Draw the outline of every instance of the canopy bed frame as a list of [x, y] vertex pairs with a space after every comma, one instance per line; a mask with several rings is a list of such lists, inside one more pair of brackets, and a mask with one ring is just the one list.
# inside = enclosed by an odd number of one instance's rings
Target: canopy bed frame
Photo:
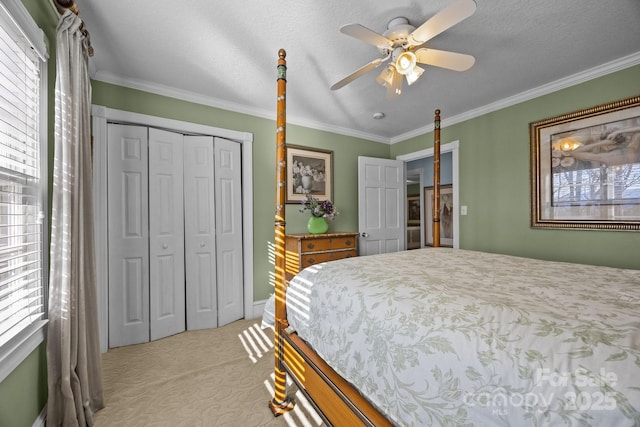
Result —
[[[348, 382], [339, 375], [310, 348], [295, 332], [290, 330], [287, 318], [285, 294], [287, 285], [286, 274], [286, 253], [285, 249], [286, 219], [285, 207], [286, 193], [286, 50], [280, 49], [278, 53], [277, 78], [276, 158], [275, 237], [275, 321], [274, 329], [275, 352], [275, 366], [274, 397], [268, 404], [275, 417], [294, 409], [294, 400], [287, 395], [286, 376], [288, 373], [302, 392], [306, 394], [324, 419], [331, 424], [337, 421], [345, 425], [386, 426], [392, 424]], [[433, 247], [440, 247], [439, 201], [440, 183], [440, 110], [436, 110], [434, 122], [434, 186], [433, 223]]]
[[[309, 398], [327, 424], [356, 426], [417, 425], [528, 425], [640, 426], [640, 271], [546, 260], [451, 248], [428, 248], [337, 260], [305, 268], [287, 281], [285, 239], [286, 62], [284, 49], [279, 51], [278, 68], [275, 243], [276, 249], [276, 288], [267, 305], [274, 306], [275, 364], [274, 396], [268, 405], [276, 417], [291, 410], [295, 404], [286, 391], [287, 374]], [[435, 110], [433, 246], [440, 246], [439, 201], [440, 116]]]

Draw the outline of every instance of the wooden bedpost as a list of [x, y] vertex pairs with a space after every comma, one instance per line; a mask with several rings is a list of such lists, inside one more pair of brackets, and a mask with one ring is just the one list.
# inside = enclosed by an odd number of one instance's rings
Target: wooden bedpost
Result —
[[285, 309], [285, 245], [286, 223], [285, 219], [286, 163], [286, 53], [284, 49], [280, 49], [278, 53], [277, 78], [277, 106], [276, 129], [276, 164], [275, 231], [275, 304], [274, 347], [275, 364], [274, 397], [269, 403], [269, 407], [276, 417], [293, 409], [293, 403], [286, 393], [286, 373], [282, 361], [283, 356], [281, 332], [287, 326]]
[[435, 109], [434, 130], [434, 161], [433, 170], [434, 174], [433, 178], [434, 184], [433, 199], [433, 247], [440, 247], [440, 109]]

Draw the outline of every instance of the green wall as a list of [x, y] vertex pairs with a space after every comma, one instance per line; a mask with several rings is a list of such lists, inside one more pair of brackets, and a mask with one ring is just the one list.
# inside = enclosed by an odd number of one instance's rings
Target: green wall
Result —
[[[607, 266], [640, 269], [640, 232], [530, 229], [529, 176], [529, 123], [640, 94], [640, 66], [636, 66], [466, 121], [441, 128], [441, 143], [459, 140], [460, 204], [468, 206], [468, 216], [460, 216], [460, 248]], [[391, 157], [433, 146], [433, 132], [391, 146]], [[442, 111], [442, 120], [446, 120], [446, 111]]]
[[[227, 111], [93, 80], [93, 103], [111, 108], [239, 131], [253, 133], [253, 208], [254, 222], [253, 226], [254, 240], [254, 301], [265, 300], [273, 291], [272, 278], [274, 269], [269, 256], [274, 237], [275, 187], [275, 152], [276, 142], [275, 121]], [[358, 222], [357, 211], [357, 156], [389, 157], [389, 145], [292, 125], [287, 125], [287, 142], [291, 144], [333, 150], [334, 189], [333, 200], [340, 214], [330, 225], [330, 231], [357, 231]], [[308, 215], [300, 213], [298, 204], [286, 206], [287, 233], [305, 233]], [[277, 91], [275, 68], [264, 73], [272, 72], [274, 99]], [[277, 60], [277, 51], [274, 55], [274, 65]]]
[[[555, 230], [534, 230], [529, 227], [529, 145], [528, 124], [534, 121], [640, 94], [640, 65], [442, 129], [442, 143], [460, 140], [460, 205], [468, 205], [469, 215], [460, 217], [460, 245], [464, 248], [543, 258], [640, 269], [640, 232]], [[254, 137], [253, 149], [254, 253], [254, 299], [258, 301], [266, 298], [272, 291], [271, 279], [273, 268], [268, 255], [273, 238], [275, 139], [276, 122], [93, 81], [93, 102], [107, 107], [252, 133]], [[331, 226], [330, 231], [357, 231], [357, 159], [359, 155], [391, 158], [433, 146], [433, 135], [429, 133], [390, 146], [360, 139], [289, 125], [287, 129], [287, 141], [292, 144], [334, 150], [334, 201], [341, 214]], [[30, 426], [46, 403], [46, 351], [43, 343], [8, 377], [0, 385], [0, 426]], [[23, 0], [24, 4], [50, 40], [49, 83], [49, 142], [51, 155], [53, 138], [53, 92], [55, 76], [55, 27], [57, 19], [47, 0]], [[304, 232], [307, 216], [299, 213], [296, 204], [287, 207], [287, 232]], [[275, 68], [263, 71], [274, 74], [274, 96], [276, 91]], [[446, 124], [446, 111], [441, 111]]]
[[0, 426], [15, 427], [27, 427], [32, 425], [46, 404], [47, 392], [46, 349], [44, 342], [35, 350], [6, 378], [0, 384]]
[[[47, 394], [46, 346], [43, 342], [6, 378], [0, 384], [0, 426], [23, 427], [31, 427], [46, 404]], [[39, 27], [43, 30], [48, 41], [50, 58], [47, 65], [48, 83], [49, 88], [48, 97], [49, 132], [48, 131], [49, 154], [53, 153], [53, 126], [55, 69], [55, 34], [57, 19], [57, 15], [48, 0], [21, 0]], [[50, 154], [49, 171], [52, 171], [52, 157]]]

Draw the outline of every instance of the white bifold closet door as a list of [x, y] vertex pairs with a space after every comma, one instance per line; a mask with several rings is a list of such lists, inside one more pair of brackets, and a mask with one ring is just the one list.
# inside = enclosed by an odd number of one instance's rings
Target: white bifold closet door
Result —
[[243, 317], [243, 289], [241, 189], [241, 153], [239, 144], [224, 139], [207, 136], [184, 136], [185, 256], [186, 269], [187, 329], [201, 329], [224, 325]]
[[154, 340], [181, 332], [185, 330], [185, 276], [183, 174], [183, 135], [176, 133], [150, 128], [149, 133], [149, 265], [150, 272], [149, 279], [150, 340]]
[[217, 325], [218, 310], [216, 282], [217, 272], [215, 226], [214, 157], [213, 137], [207, 136], [185, 136], [184, 147], [184, 201], [187, 208], [185, 212], [185, 253], [186, 281], [192, 285], [187, 287], [186, 293], [187, 315], [187, 324], [189, 329], [203, 329]]
[[230, 141], [206, 136], [187, 136], [177, 133], [139, 126], [109, 124], [108, 128], [109, 290], [109, 346], [114, 347], [149, 341], [190, 329], [200, 329], [220, 326], [243, 317], [243, 301], [240, 146]]
[[109, 334], [109, 346], [114, 347], [149, 341], [150, 328], [149, 313], [149, 233], [148, 178], [148, 129], [145, 127], [108, 125], [108, 228], [109, 238], [108, 247], [109, 264], [108, 268]]
[[218, 270], [217, 279], [218, 302], [219, 312], [218, 321], [219, 327], [243, 317], [244, 310], [243, 303], [243, 269], [242, 240], [241, 165], [241, 153], [239, 144], [215, 137], [215, 165], [216, 219], [217, 262]]

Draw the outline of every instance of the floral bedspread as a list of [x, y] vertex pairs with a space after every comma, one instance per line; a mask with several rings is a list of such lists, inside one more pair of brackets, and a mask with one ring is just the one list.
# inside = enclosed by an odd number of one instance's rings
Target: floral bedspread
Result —
[[503, 426], [606, 426], [640, 426], [640, 271], [553, 262], [448, 248], [427, 248], [396, 253], [345, 259], [307, 268], [291, 281], [287, 294], [287, 317], [292, 326], [335, 370], [350, 382], [397, 425]]

